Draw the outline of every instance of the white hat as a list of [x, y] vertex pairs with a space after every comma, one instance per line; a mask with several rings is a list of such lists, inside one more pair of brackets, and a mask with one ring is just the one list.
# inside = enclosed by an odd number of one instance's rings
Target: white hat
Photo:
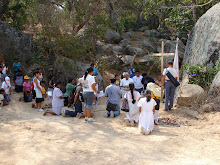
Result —
[[83, 78], [79, 78], [78, 80], [78, 84], [84, 83], [83, 82]]
[[10, 78], [7, 76], [6, 75], [5, 80], [6, 82], [10, 82]]
[[123, 75], [124, 76], [129, 75], [129, 73], [128, 72], [124, 72]]

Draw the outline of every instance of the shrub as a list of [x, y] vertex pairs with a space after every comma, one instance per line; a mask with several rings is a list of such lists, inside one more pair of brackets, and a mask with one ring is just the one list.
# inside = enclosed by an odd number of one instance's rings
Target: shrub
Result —
[[196, 66], [190, 65], [184, 66], [183, 69], [188, 74], [189, 78], [189, 84], [195, 84], [199, 85], [204, 88], [204, 89], [208, 91], [213, 80], [216, 74], [220, 71], [220, 67], [219, 65], [215, 67], [211, 67], [209, 68], [203, 65], [201, 65], [197, 64]]

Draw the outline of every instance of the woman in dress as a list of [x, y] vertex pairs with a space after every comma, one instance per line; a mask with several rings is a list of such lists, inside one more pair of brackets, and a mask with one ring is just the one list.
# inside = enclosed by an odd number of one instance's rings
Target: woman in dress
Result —
[[94, 76], [92, 76], [93, 74], [93, 68], [88, 68], [83, 77], [83, 95], [85, 106], [84, 110], [85, 116], [85, 122], [86, 120], [89, 124], [90, 123], [95, 121], [91, 118], [92, 105], [94, 100], [94, 93], [99, 93], [96, 89], [96, 87], [95, 89], [96, 84]]
[[138, 123], [139, 115], [139, 107], [137, 106], [138, 102], [139, 101], [141, 96], [139, 92], [135, 91], [134, 83], [130, 83], [129, 85], [130, 91], [125, 94], [124, 99], [126, 99], [128, 101], [129, 107], [129, 112], [126, 113], [126, 115], [125, 122], [127, 126], [128, 126], [132, 125], [130, 126], [134, 127], [134, 124], [135, 122]]
[[141, 98], [137, 106], [139, 107], [140, 115], [138, 128], [141, 132], [143, 135], [148, 134], [153, 131], [154, 125], [154, 117], [155, 107], [156, 103], [155, 100], [151, 98], [151, 91], [149, 90], [147, 90], [144, 98]]
[[61, 82], [57, 82], [59, 83], [56, 83], [53, 93], [52, 106], [52, 111], [45, 111], [44, 115], [46, 115], [48, 113], [54, 115], [60, 115], [62, 110], [63, 105], [64, 107], [63, 97], [64, 99], [62, 91], [60, 90], [61, 86]]

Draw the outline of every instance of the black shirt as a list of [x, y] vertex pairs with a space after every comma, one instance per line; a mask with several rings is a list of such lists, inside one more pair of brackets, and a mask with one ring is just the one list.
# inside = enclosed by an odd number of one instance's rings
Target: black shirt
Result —
[[153, 82], [151, 83], [155, 83], [154, 79], [150, 76], [145, 77], [147, 78], [142, 78], [142, 81], [141, 81], [144, 86], [144, 89], [146, 89], [148, 83]]

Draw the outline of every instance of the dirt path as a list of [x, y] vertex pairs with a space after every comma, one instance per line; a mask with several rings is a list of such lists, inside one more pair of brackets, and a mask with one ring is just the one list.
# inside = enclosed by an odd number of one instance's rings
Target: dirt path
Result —
[[100, 165], [107, 164], [135, 164], [139, 165], [156, 164], [220, 164], [220, 113], [215, 113], [207, 115], [205, 120], [195, 120], [182, 114], [180, 109], [171, 113], [160, 111], [160, 117], [177, 117], [181, 120], [187, 120], [191, 126], [185, 126], [177, 127], [165, 125], [156, 126], [154, 132], [148, 136], [144, 136], [140, 134], [137, 128], [126, 127], [123, 122], [124, 112], [119, 117], [112, 119], [107, 119], [103, 117], [105, 106], [104, 99], [99, 100], [99, 105], [94, 118], [97, 122], [90, 124], [85, 123], [83, 119], [69, 118], [65, 118], [61, 116], [42, 116], [42, 112], [37, 112], [30, 108], [32, 104], [26, 103], [18, 102], [19, 95], [16, 93], [10, 106], [4, 107], [0, 110], [0, 164], [32, 165], [33, 164], [56, 165], [89, 164]]

